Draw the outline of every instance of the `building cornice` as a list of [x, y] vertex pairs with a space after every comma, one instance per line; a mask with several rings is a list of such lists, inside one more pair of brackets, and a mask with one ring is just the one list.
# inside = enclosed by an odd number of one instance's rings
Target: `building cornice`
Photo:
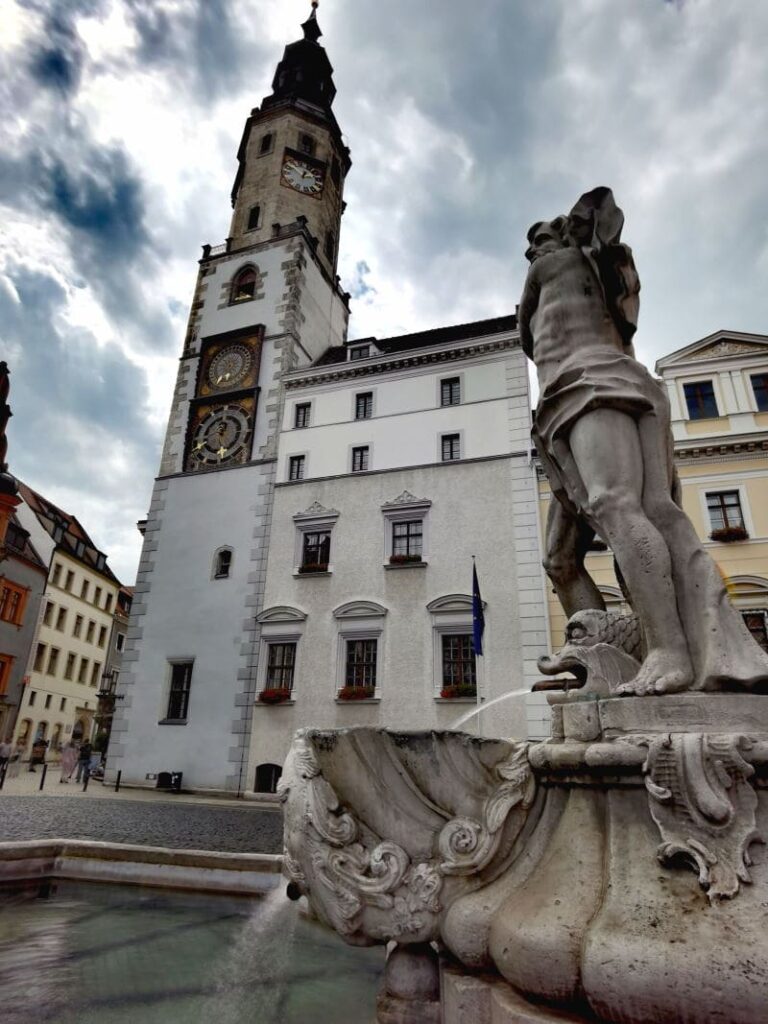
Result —
[[750, 440], [743, 439], [725, 442], [706, 444], [691, 445], [684, 447], [675, 447], [674, 455], [677, 462], [688, 463], [704, 459], [717, 462], [736, 461], [747, 459], [764, 459], [768, 450], [768, 438], [761, 437]]
[[469, 343], [465, 341], [448, 345], [384, 354], [369, 359], [319, 366], [285, 375], [284, 384], [288, 391], [327, 383], [381, 375], [388, 372], [428, 365], [467, 359], [479, 355], [520, 347], [519, 336], [506, 336], [489, 337]]

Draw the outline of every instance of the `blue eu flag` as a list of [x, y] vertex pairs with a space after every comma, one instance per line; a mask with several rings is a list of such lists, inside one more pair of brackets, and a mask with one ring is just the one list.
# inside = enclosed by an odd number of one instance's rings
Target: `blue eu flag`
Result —
[[483, 651], [482, 640], [485, 627], [485, 623], [482, 598], [481, 597], [477, 573], [475, 564], [473, 562], [473, 585], [472, 589], [473, 607], [473, 643], [475, 655], [483, 656]]

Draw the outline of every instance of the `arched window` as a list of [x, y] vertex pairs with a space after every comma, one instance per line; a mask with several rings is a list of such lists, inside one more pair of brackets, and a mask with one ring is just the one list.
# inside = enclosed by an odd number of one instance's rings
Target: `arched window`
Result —
[[255, 782], [255, 792], [274, 793], [276, 792], [277, 785], [282, 774], [282, 767], [278, 765], [270, 763], [264, 763], [257, 766]]
[[251, 265], [243, 268], [238, 272], [233, 281], [231, 291], [231, 302], [235, 303], [254, 299], [258, 277], [256, 270]]
[[229, 547], [222, 547], [216, 551], [214, 557], [213, 578], [216, 579], [228, 578], [230, 575], [233, 556], [233, 549]]
[[249, 212], [247, 230], [254, 230], [260, 228], [261, 214], [261, 209], [259, 205], [256, 205], [251, 208]]
[[18, 735], [17, 744], [22, 747], [26, 747], [29, 740], [29, 736], [31, 729], [32, 723], [30, 719], [26, 718], [21, 721]]
[[42, 720], [37, 726], [35, 737], [35, 741], [38, 742], [42, 741], [46, 739], [48, 727], [48, 723]]

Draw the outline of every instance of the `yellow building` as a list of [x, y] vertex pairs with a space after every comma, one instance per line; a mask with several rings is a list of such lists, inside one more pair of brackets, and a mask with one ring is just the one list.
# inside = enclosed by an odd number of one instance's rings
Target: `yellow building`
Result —
[[[768, 651], [768, 336], [727, 331], [719, 331], [659, 360], [655, 368], [670, 399], [676, 463], [682, 486], [682, 503], [705, 546], [720, 568], [733, 601], [741, 611], [754, 638]], [[597, 550], [588, 555], [587, 568], [599, 586], [610, 608], [627, 611], [613, 569], [611, 553]], [[552, 649], [562, 647], [565, 617], [550, 584], [547, 595]], [[546, 478], [540, 473], [540, 509], [544, 528], [550, 496]]]
[[113, 617], [120, 585], [106, 564], [106, 556], [99, 551], [78, 521], [21, 483], [20, 493], [24, 501], [19, 511], [39, 550], [44, 551], [50, 569], [41, 604], [41, 616], [29, 660], [26, 682], [14, 732], [14, 742], [29, 751], [36, 740], [47, 740], [51, 755], [68, 740], [90, 738], [109, 647]]

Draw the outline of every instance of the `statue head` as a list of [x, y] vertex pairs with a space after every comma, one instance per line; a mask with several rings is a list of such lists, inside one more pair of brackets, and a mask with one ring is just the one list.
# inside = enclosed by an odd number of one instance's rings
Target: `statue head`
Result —
[[530, 244], [525, 253], [526, 258], [532, 263], [541, 256], [554, 252], [566, 247], [570, 244], [567, 232], [567, 217], [559, 216], [550, 222], [544, 221], [535, 223], [528, 231], [527, 238]]

